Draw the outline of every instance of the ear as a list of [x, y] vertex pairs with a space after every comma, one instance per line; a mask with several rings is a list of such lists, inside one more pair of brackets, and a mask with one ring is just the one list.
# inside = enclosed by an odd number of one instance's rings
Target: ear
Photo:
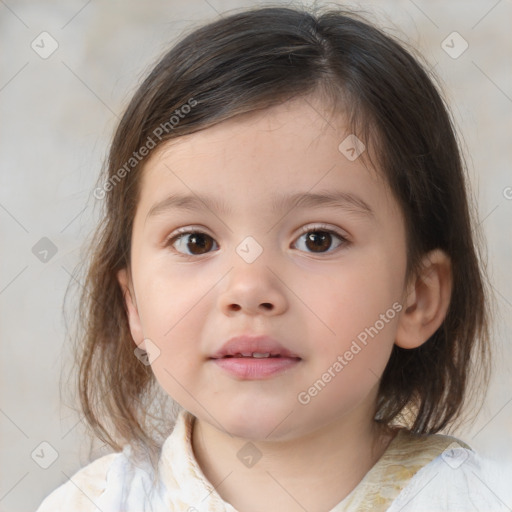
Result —
[[145, 350], [144, 336], [140, 317], [138, 311], [131, 277], [128, 270], [124, 268], [117, 272], [117, 278], [121, 287], [128, 315], [128, 319], [132, 338], [139, 348]]
[[395, 341], [396, 346], [407, 349], [417, 348], [428, 340], [441, 325], [445, 318], [449, 307], [452, 288], [452, 274], [450, 258], [443, 250], [437, 249], [430, 252], [423, 258], [421, 271], [409, 285], [406, 290], [405, 308], [399, 320]]

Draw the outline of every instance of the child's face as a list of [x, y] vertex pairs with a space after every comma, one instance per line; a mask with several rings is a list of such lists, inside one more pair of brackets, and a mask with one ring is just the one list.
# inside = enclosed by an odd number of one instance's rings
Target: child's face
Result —
[[[320, 101], [310, 97], [307, 102], [299, 99], [259, 113], [247, 115], [182, 138], [157, 149], [145, 166], [140, 199], [134, 221], [131, 251], [133, 287], [136, 309], [130, 306], [130, 328], [138, 345], [146, 338], [151, 359], [157, 346], [159, 354], [151, 364], [156, 378], [169, 395], [197, 417], [235, 435], [255, 439], [292, 438], [334, 421], [369, 422], [373, 415], [378, 382], [390, 356], [404, 297], [406, 254], [404, 222], [399, 207], [385, 184], [365, 168], [360, 158], [351, 161], [337, 148], [348, 134], [341, 118], [330, 117]], [[275, 374], [265, 375], [266, 362], [256, 363], [263, 368], [254, 378], [228, 373], [211, 357], [231, 336], [264, 333], [301, 358]], [[349, 202], [337, 207], [307, 205], [291, 209], [285, 196], [343, 192], [357, 197], [370, 207], [372, 214]], [[226, 207], [225, 211], [173, 209], [147, 216], [154, 205], [172, 195], [209, 196]], [[186, 235], [165, 247], [165, 240], [181, 227], [209, 235]], [[328, 229], [338, 233], [349, 241], [325, 234]], [[125, 284], [126, 273], [120, 272], [120, 281]]]

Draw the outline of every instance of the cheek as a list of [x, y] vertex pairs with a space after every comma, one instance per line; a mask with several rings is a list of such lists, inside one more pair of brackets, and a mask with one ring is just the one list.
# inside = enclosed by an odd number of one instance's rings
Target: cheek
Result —
[[375, 261], [366, 262], [362, 260], [358, 264], [341, 266], [328, 277], [312, 280], [312, 286], [305, 286], [302, 292], [307, 298], [308, 313], [313, 321], [314, 316], [317, 320], [315, 327], [318, 333], [324, 335], [326, 340], [338, 338], [345, 339], [355, 337], [366, 328], [374, 325], [381, 315], [386, 313], [400, 297], [401, 290], [399, 277], [395, 271]]
[[182, 286], [174, 281], [172, 286], [164, 279], [157, 280], [153, 278], [144, 289], [141, 301], [142, 307], [140, 313], [145, 337], [151, 340], [158, 349], [158, 356], [152, 363], [152, 368], [155, 375], [164, 388], [170, 393], [172, 388], [179, 386], [176, 382], [182, 382], [188, 386], [189, 376], [196, 373], [202, 357], [201, 348], [199, 344], [201, 337], [201, 326], [200, 319], [206, 317], [206, 300], [199, 300], [206, 293], [207, 289], [201, 294], [202, 290], [189, 286]]
[[204, 300], [220, 277], [203, 272], [199, 273], [196, 269], [184, 266], [167, 264], [165, 260], [157, 260], [144, 266], [144, 273], [139, 276], [139, 289], [142, 290], [139, 298], [142, 306], [141, 317], [146, 330], [165, 342], [172, 339], [174, 344], [174, 336], [187, 326], [190, 322], [190, 318], [194, 317], [201, 308]]
[[152, 337], [160, 352], [159, 357], [152, 361], [151, 368], [160, 386], [176, 401], [181, 404], [189, 404], [191, 397], [195, 397], [204, 385], [200, 378], [201, 365], [204, 364], [199, 342], [201, 338], [200, 324], [198, 320], [201, 310], [197, 304], [191, 311], [194, 301], [190, 304], [185, 300], [177, 306], [168, 305], [166, 309], [152, 311], [148, 331], [152, 333]]
[[319, 402], [334, 400], [351, 401], [361, 394], [366, 394], [378, 381], [389, 359], [395, 338], [398, 318], [401, 307], [398, 301], [401, 289], [400, 285], [399, 264], [395, 266], [387, 258], [375, 258], [376, 251], [366, 258], [361, 255], [342, 267], [327, 280], [323, 279], [310, 289], [311, 307], [322, 321], [308, 322], [310, 329], [308, 337], [315, 342], [309, 345], [309, 355], [312, 365], [311, 384], [320, 379], [319, 385], [321, 388], [325, 380], [329, 381], [327, 394], [322, 391], [322, 398]]

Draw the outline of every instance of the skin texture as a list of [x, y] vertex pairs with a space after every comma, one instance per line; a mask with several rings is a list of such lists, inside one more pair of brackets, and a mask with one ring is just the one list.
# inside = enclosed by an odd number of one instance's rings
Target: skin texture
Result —
[[[272, 108], [231, 119], [203, 131], [173, 140], [156, 149], [145, 165], [140, 199], [134, 219], [131, 268], [119, 272], [119, 282], [125, 294], [134, 343], [156, 356], [151, 365], [158, 382], [170, 396], [197, 417], [192, 439], [195, 455], [207, 478], [217, 487], [218, 493], [240, 511], [293, 510], [328, 511], [351, 491], [383, 453], [393, 436], [373, 422], [378, 383], [395, 343], [408, 349], [421, 345], [439, 327], [447, 311], [451, 289], [450, 259], [438, 249], [425, 256], [425, 273], [406, 284], [406, 245], [404, 221], [399, 206], [379, 173], [366, 167], [360, 158], [351, 161], [337, 148], [349, 133], [340, 114], [332, 115], [318, 97], [297, 98]], [[231, 337], [244, 333], [267, 334], [301, 357], [301, 362], [285, 372], [263, 380], [239, 379], [224, 372], [208, 358]], [[312, 207], [272, 210], [271, 194], [317, 193], [339, 191], [355, 194], [372, 208], [372, 215], [345, 208]], [[230, 212], [175, 210], [146, 218], [153, 205], [174, 193], [212, 195], [226, 203]], [[359, 334], [383, 318], [389, 320], [333, 378], [305, 405], [298, 400], [350, 347]], [[310, 232], [333, 230], [348, 241], [333, 236], [317, 251], [300, 230], [304, 226]], [[236, 455], [249, 439], [263, 455], [256, 465], [247, 468]], [[173, 244], [165, 242], [181, 227], [206, 233], [206, 251], [188, 236]], [[250, 264], [235, 249], [250, 235], [263, 252]], [[390, 318], [393, 303], [402, 309]]]

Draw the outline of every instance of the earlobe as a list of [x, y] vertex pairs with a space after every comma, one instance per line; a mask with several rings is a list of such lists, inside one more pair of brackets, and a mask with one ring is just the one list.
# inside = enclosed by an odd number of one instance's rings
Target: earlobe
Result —
[[443, 250], [437, 249], [428, 253], [424, 258], [421, 273], [410, 283], [406, 293], [406, 297], [402, 315], [399, 319], [395, 341], [396, 346], [407, 349], [417, 348], [428, 340], [441, 325], [445, 318], [449, 307], [452, 288], [452, 274], [450, 258]]
[[122, 291], [127, 312], [128, 320], [131, 334], [134, 341], [139, 348], [145, 349], [144, 344], [144, 335], [136, 301], [131, 278], [130, 278], [128, 270], [124, 268], [117, 272], [117, 278]]

